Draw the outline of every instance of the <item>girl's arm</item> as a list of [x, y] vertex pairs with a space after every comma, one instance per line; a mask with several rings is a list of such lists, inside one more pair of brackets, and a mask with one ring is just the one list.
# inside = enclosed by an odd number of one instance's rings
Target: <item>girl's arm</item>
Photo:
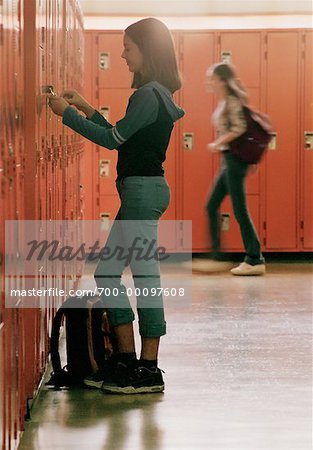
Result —
[[158, 102], [152, 88], [141, 88], [134, 93], [130, 98], [125, 117], [116, 123], [114, 127], [106, 121], [104, 117], [96, 111], [91, 117], [90, 120], [81, 116], [73, 107], [67, 107], [63, 114], [63, 124], [68, 126], [91, 141], [110, 150], [117, 148], [125, 142], [140, 129], [152, 123], [156, 120], [158, 113]]

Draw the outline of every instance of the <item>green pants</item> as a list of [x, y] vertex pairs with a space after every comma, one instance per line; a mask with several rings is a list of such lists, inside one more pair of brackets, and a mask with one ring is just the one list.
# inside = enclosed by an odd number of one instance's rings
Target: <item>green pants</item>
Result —
[[261, 247], [259, 239], [248, 210], [245, 189], [245, 179], [247, 172], [248, 164], [240, 161], [236, 156], [231, 154], [229, 151], [225, 151], [222, 156], [221, 167], [219, 172], [216, 178], [207, 203], [207, 209], [210, 225], [212, 240], [212, 247], [214, 255], [218, 255], [220, 248], [220, 238], [219, 209], [221, 204], [226, 195], [230, 194], [235, 217], [239, 225], [244, 246], [246, 251], [245, 262], [252, 265], [264, 264], [264, 258], [261, 252]]
[[[109, 295], [102, 295], [103, 302], [107, 310], [110, 323], [112, 327], [131, 323], [134, 319], [134, 313], [130, 305], [125, 286], [121, 283], [121, 277], [125, 268], [130, 265], [137, 294], [137, 308], [139, 320], [139, 330], [142, 337], [160, 337], [166, 333], [166, 323], [164, 317], [163, 298], [159, 295], [149, 295], [160, 286], [160, 270], [159, 261], [155, 258], [144, 260], [133, 258], [129, 261], [115, 256], [108, 260], [100, 260], [96, 268], [95, 277], [98, 288], [104, 288]], [[108, 237], [105, 247], [112, 251], [118, 247], [125, 250], [135, 246], [140, 248], [142, 255], [149, 248], [152, 255], [151, 244], [153, 242], [153, 248], [157, 249], [158, 233], [158, 221], [169, 205], [170, 197], [170, 189], [164, 177], [159, 176], [153, 177], [133, 176], [117, 181], [116, 185], [121, 201], [121, 205]]]

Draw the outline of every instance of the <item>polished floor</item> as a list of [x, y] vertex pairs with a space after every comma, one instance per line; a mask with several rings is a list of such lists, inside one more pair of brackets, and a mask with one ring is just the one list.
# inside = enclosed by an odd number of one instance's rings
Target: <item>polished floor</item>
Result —
[[51, 390], [43, 386], [32, 410], [19, 450], [193, 450], [312, 450], [312, 264], [267, 264], [267, 274], [263, 277], [234, 277], [228, 273], [204, 274], [193, 274], [193, 295], [191, 307], [169, 309], [167, 313], [168, 334], [162, 339], [159, 364], [165, 372], [164, 377], [166, 385], [165, 393], [127, 396], [108, 395], [96, 390]]

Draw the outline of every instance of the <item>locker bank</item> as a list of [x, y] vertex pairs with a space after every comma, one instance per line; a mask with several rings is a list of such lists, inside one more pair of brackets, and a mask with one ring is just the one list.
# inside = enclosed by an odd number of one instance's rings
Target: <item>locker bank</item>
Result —
[[[193, 449], [232, 450], [308, 450], [312, 448], [312, 263], [313, 241], [313, 137], [312, 5], [310, 1], [218, 1], [166, 1], [0, 0], [0, 317], [0, 445], [3, 450], [103, 449], [110, 450], [189, 450]], [[162, 370], [165, 386], [164, 392], [129, 395], [111, 395], [101, 389], [83, 387], [57, 388], [46, 385], [51, 373], [50, 343], [53, 319], [67, 292], [93, 288], [96, 263], [78, 260], [64, 261], [53, 271], [41, 263], [30, 274], [21, 262], [31, 229], [47, 230], [57, 237], [60, 224], [84, 224], [91, 243], [99, 230], [106, 231], [120, 209], [120, 199], [115, 185], [117, 153], [92, 142], [62, 123], [62, 117], [54, 114], [48, 104], [50, 96], [71, 89], [80, 93], [112, 125], [124, 117], [130, 96], [134, 93], [131, 74], [122, 56], [124, 31], [129, 25], [146, 17], [157, 17], [167, 25], [173, 38], [182, 87], [174, 93], [174, 102], [186, 112], [174, 125], [163, 166], [171, 194], [170, 203], [160, 222], [170, 227], [169, 249], [176, 255], [184, 255], [170, 270], [176, 287], [188, 285], [188, 302], [178, 305], [165, 303], [167, 332], [161, 340], [158, 365]], [[211, 117], [217, 105], [217, 98], [206, 89], [206, 71], [217, 62], [229, 62], [235, 66], [255, 108], [269, 115], [273, 124], [272, 140], [256, 171], [245, 179], [247, 205], [265, 256], [266, 272], [265, 276], [235, 277], [228, 270], [244, 259], [243, 242], [229, 195], [221, 203], [219, 220], [221, 248], [227, 262], [227, 270], [206, 270], [212, 249], [206, 206], [207, 198], [220, 164], [220, 153], [208, 151], [207, 145], [217, 137]], [[12, 290], [41, 292], [31, 298], [11, 295]], [[62, 365], [66, 364], [64, 323], [61, 329]], [[135, 342], [139, 358], [138, 323], [135, 319]], [[66, 233], [65, 245], [71, 245], [73, 234], [70, 228]], [[197, 261], [202, 263], [202, 270], [193, 270]]]

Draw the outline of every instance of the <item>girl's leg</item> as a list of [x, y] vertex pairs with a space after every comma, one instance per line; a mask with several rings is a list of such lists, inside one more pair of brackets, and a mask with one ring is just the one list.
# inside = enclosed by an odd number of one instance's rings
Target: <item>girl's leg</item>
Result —
[[[154, 255], [158, 246], [158, 224], [160, 218], [167, 208], [170, 200], [170, 192], [167, 182], [161, 177], [138, 177], [134, 177], [129, 180], [125, 180], [128, 188], [132, 189], [128, 197], [128, 202], [124, 202], [124, 208], [122, 208], [122, 216], [131, 219], [135, 217], [135, 220], [128, 220], [125, 222], [125, 238], [128, 242], [128, 248], [137, 239], [138, 246], [144, 255]], [[158, 352], [160, 336], [164, 335], [166, 331], [166, 325], [164, 317], [163, 300], [162, 296], [153, 295], [161, 287], [160, 276], [160, 266], [158, 258], [140, 259], [134, 257], [130, 264], [133, 276], [134, 284], [138, 292], [137, 299], [137, 306], [139, 321], [139, 329], [142, 339], [142, 343], [141, 358], [149, 360], [156, 360]]]
[[[137, 258], [138, 252], [142, 255], [155, 255], [155, 251], [158, 246], [158, 220], [166, 209], [169, 203], [169, 189], [165, 180], [161, 177], [132, 177], [125, 180], [124, 189], [121, 196], [122, 200], [121, 214], [123, 231], [123, 241], [126, 249], [137, 248], [130, 261], [130, 265], [137, 294], [137, 307], [139, 319], [139, 329], [142, 340], [141, 358], [139, 362], [139, 367], [131, 370], [124, 376], [118, 379], [115, 385], [105, 384], [101, 386], [106, 392], [117, 393], [128, 393], [159, 392], [165, 389], [161, 371], [157, 366], [157, 361], [160, 337], [166, 333], [166, 325], [164, 317], [163, 300], [162, 296], [153, 295], [160, 286], [160, 270], [158, 258]], [[127, 335], [130, 340], [129, 331], [126, 327], [125, 334], [126, 341], [124, 349], [132, 349], [127, 346]]]
[[239, 224], [242, 238], [246, 253], [245, 262], [251, 265], [264, 264], [264, 259], [261, 253], [261, 248], [259, 239], [247, 207], [245, 188], [245, 178], [248, 166], [247, 164], [240, 161], [234, 156], [228, 153], [227, 158], [227, 182], [230, 195], [236, 220]]
[[213, 258], [218, 256], [220, 252], [220, 234], [219, 211], [220, 206], [227, 193], [228, 193], [226, 179], [225, 168], [223, 165], [219, 172], [217, 175], [215, 180], [207, 202], [206, 208], [209, 222], [212, 245]]
[[[125, 286], [122, 283], [122, 274], [126, 268], [125, 260], [119, 257], [115, 250], [119, 247], [124, 246], [123, 239], [122, 225], [119, 212], [113, 224], [108, 238], [105, 245], [105, 249], [110, 249], [110, 253], [104, 253], [105, 257], [102, 259], [100, 253], [100, 260], [97, 266], [94, 277], [98, 288], [100, 288], [101, 297], [106, 308], [110, 324], [113, 329], [122, 325], [132, 325], [134, 318], [134, 314], [127, 295]], [[121, 334], [121, 340], [124, 334], [118, 330], [116, 334]]]
[[146, 338], [142, 337], [142, 343], [141, 358], [142, 360], [153, 361], [157, 361], [158, 357], [158, 354], [160, 339], [159, 337], [155, 338]]

